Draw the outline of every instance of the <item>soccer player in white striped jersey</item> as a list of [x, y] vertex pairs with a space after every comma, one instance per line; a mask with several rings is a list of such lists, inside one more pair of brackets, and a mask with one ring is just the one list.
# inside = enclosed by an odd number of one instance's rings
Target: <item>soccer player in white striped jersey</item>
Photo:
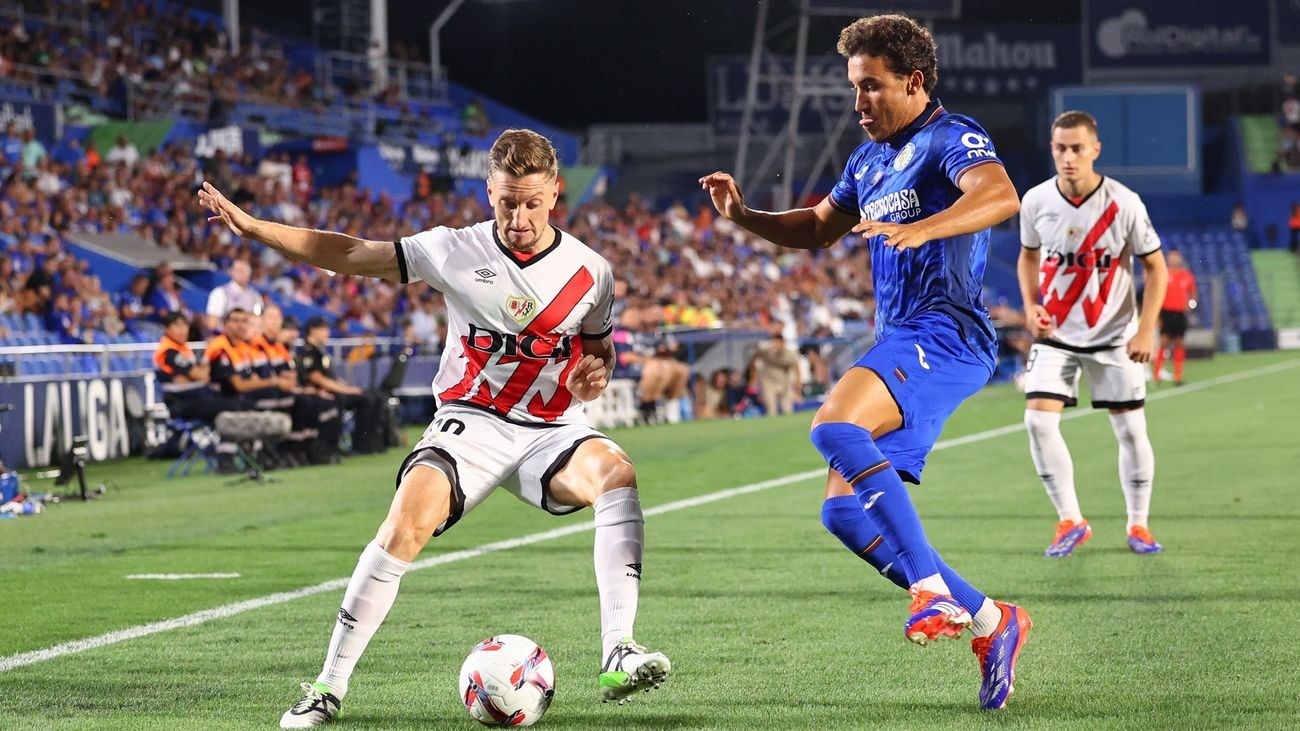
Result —
[[595, 520], [594, 561], [599, 600], [603, 663], [596, 681], [601, 698], [625, 703], [635, 691], [659, 687], [671, 669], [667, 656], [647, 650], [632, 639], [642, 568], [644, 522], [633, 465], [623, 449], [588, 424], [582, 404], [598, 397], [607, 385], [606, 364], [613, 364], [612, 313], [614, 282], [609, 263], [583, 243], [548, 223], [558, 198], [556, 153], [549, 140], [529, 130], [506, 130], [489, 150], [488, 194], [496, 219], [459, 229], [440, 227], [395, 241], [372, 241], [253, 219], [205, 182], [199, 201], [240, 237], [261, 241], [295, 259], [341, 273], [369, 276], [405, 283], [420, 279], [442, 292], [447, 300], [449, 337], [433, 387], [439, 406], [433, 422], [398, 470], [396, 495], [375, 539], [365, 548], [346, 589], [322, 670], [314, 683], [302, 683], [303, 697], [281, 717], [281, 728], [309, 728], [335, 718], [358, 660], [394, 603], [400, 580], [428, 540], [448, 530], [499, 486], [529, 504], [559, 516], [592, 506]]
[[[1024, 194], [1020, 213], [1022, 245], [1017, 270], [1029, 328], [1035, 339], [1027, 361], [1025, 418], [1032, 460], [1059, 517], [1055, 536], [1044, 554], [1049, 557], [1066, 557], [1092, 536], [1092, 527], [1082, 515], [1075, 489], [1072, 458], [1059, 428], [1063, 408], [1077, 404], [1079, 373], [1086, 373], [1093, 408], [1107, 408], [1119, 448], [1119, 475], [1127, 507], [1128, 546], [1136, 553], [1156, 553], [1163, 549], [1149, 531], [1148, 518], [1155, 466], [1144, 413], [1145, 363], [1152, 358], [1156, 327], [1168, 277], [1160, 241], [1138, 194], [1094, 170], [1101, 149], [1095, 118], [1083, 111], [1066, 111], [1053, 120], [1050, 151], [1058, 174]], [[1132, 263], [1135, 255], [1142, 264], [1146, 288], [1140, 313], [1136, 301]]]

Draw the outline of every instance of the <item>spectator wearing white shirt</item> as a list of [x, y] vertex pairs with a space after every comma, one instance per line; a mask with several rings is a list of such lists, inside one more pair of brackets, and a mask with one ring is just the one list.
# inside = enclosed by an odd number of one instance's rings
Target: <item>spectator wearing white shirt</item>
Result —
[[240, 309], [257, 316], [261, 314], [263, 307], [262, 295], [249, 285], [252, 272], [249, 263], [243, 260], [237, 260], [231, 265], [230, 272], [231, 281], [214, 289], [210, 294], [206, 308], [207, 326], [210, 331], [218, 330], [226, 314], [231, 310]]
[[423, 352], [430, 353], [438, 353], [441, 349], [440, 324], [435, 309], [435, 304], [432, 299], [423, 299], [410, 315], [410, 322], [412, 329], [412, 334], [418, 342]]
[[134, 168], [139, 160], [139, 152], [135, 145], [129, 141], [125, 135], [119, 135], [117, 142], [110, 150], [105, 158], [107, 162], [124, 164], [129, 168]]

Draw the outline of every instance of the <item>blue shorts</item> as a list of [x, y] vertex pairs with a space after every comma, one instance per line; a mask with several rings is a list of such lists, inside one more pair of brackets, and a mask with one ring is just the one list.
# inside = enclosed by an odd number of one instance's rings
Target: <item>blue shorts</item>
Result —
[[989, 359], [972, 350], [963, 338], [954, 320], [944, 313], [927, 312], [901, 325], [880, 341], [854, 364], [877, 373], [898, 405], [903, 418], [902, 427], [876, 439], [876, 443], [905, 481], [919, 484], [927, 456], [937, 441], [947, 419], [965, 399], [979, 391], [989, 380], [993, 369]]

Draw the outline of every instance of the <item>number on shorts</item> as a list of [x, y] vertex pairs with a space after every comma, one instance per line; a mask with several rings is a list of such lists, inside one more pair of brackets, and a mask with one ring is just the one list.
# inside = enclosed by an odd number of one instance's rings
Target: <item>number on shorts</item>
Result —
[[1026, 373], [1032, 370], [1036, 361], [1037, 356], [1039, 352], [1036, 348], [1031, 348], [1027, 358]]
[[466, 427], [465, 423], [455, 418], [451, 418], [437, 422], [439, 432], [449, 432], [456, 435], [461, 435], [464, 431]]

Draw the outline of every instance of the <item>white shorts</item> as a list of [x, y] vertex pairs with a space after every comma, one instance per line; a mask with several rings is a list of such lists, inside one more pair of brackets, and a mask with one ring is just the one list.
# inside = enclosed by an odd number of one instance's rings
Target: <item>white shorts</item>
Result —
[[1143, 406], [1145, 397], [1145, 372], [1142, 364], [1132, 361], [1122, 345], [1093, 352], [1081, 352], [1042, 342], [1036, 342], [1029, 351], [1024, 384], [1027, 399], [1044, 398], [1062, 401], [1067, 406], [1077, 406], [1079, 372], [1083, 371], [1086, 375], [1094, 408], [1116, 408], [1129, 409]]
[[549, 499], [549, 484], [553, 476], [565, 467], [580, 444], [588, 440], [608, 437], [586, 425], [522, 425], [470, 407], [448, 404], [438, 409], [433, 421], [402, 464], [397, 476], [398, 487], [409, 470], [420, 463], [446, 473], [452, 485], [452, 506], [448, 519], [435, 531], [434, 536], [442, 534], [480, 503], [498, 487], [503, 487], [522, 501], [556, 515], [571, 513], [584, 507], [558, 504]]

